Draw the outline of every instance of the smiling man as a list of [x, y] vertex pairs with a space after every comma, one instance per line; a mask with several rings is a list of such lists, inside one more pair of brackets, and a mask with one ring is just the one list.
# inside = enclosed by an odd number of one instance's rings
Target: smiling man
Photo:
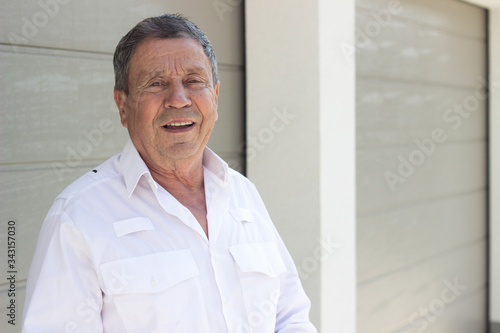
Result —
[[128, 129], [131, 140], [148, 168], [154, 180], [171, 194], [192, 213], [208, 236], [202, 159], [204, 150], [217, 118], [217, 102], [220, 84], [212, 73], [210, 61], [202, 47], [195, 39], [178, 37], [169, 39], [147, 39], [136, 49], [130, 67], [127, 90], [115, 90], [115, 100], [120, 112], [122, 124]]
[[115, 99], [123, 126], [127, 128], [131, 139], [122, 152], [79, 179], [57, 197], [43, 224], [29, 276], [23, 320], [22, 332], [195, 332], [234, 333], [259, 332], [317, 332], [308, 319], [310, 303], [303, 290], [293, 263], [268, 214], [253, 184], [233, 170], [206, 146], [217, 118], [219, 85], [215, 55], [205, 34], [191, 22], [177, 15], [165, 15], [143, 20], [122, 38], [115, 51]]

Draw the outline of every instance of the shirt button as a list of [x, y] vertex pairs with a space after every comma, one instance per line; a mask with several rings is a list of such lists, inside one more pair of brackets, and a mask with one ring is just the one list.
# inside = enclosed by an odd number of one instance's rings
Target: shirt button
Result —
[[228, 300], [226, 297], [222, 297], [222, 302], [223, 304], [227, 304]]
[[271, 266], [269, 263], [268, 268], [269, 273], [273, 274], [274, 271], [272, 266]]
[[152, 277], [151, 280], [151, 284], [152, 286], [156, 286], [159, 282], [159, 281], [156, 277]]

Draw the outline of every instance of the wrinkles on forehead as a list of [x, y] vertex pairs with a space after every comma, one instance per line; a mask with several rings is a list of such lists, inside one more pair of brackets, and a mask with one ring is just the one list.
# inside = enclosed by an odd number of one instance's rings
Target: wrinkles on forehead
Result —
[[199, 48], [187, 50], [167, 49], [163, 48], [158, 45], [145, 42], [139, 46], [131, 61], [131, 68], [129, 76], [129, 85], [132, 89], [140, 87], [155, 78], [159, 78], [170, 79], [186, 77], [192, 74], [197, 75], [209, 81], [212, 79], [211, 64], [200, 45], [196, 44]]
[[188, 76], [192, 74], [196, 74], [209, 79], [210, 73], [205, 67], [201, 66], [193, 65], [189, 65], [182, 63], [178, 64], [174, 64], [174, 66], [165, 66], [143, 71], [138, 74], [137, 78], [137, 82], [142, 83], [155, 78], [167, 78], [184, 77]]

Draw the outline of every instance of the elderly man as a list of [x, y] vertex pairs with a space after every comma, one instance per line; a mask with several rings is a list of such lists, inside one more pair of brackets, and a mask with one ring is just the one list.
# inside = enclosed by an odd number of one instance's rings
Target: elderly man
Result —
[[219, 85], [215, 55], [205, 34], [191, 22], [177, 15], [165, 15], [143, 20], [122, 39], [115, 50], [114, 61], [116, 81], [114, 95], [122, 123], [127, 129], [131, 139], [123, 151], [76, 181], [57, 197], [42, 227], [29, 276], [22, 332], [144, 332], [150, 333], [229, 332], [316, 332], [308, 318], [310, 303], [303, 290], [292, 261], [255, 188], [246, 178], [232, 170], [206, 146], [217, 117]]

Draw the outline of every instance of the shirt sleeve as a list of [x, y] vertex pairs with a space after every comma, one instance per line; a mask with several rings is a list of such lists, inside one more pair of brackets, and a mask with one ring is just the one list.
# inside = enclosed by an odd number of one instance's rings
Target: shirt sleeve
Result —
[[[311, 305], [310, 301], [304, 291], [295, 265], [283, 241], [274, 225], [271, 226], [275, 234], [275, 241], [286, 268], [286, 272], [280, 276], [280, 293], [277, 306], [275, 333], [317, 333], [316, 329], [309, 319], [309, 313]], [[270, 218], [263, 202], [254, 185], [252, 183], [254, 200], [258, 203], [260, 212]]]
[[28, 277], [25, 303], [23, 312], [22, 327], [22, 333], [43, 332], [92, 332], [97, 333], [103, 331], [101, 318], [102, 294], [98, 279], [89, 256], [88, 246], [82, 234], [75, 226], [73, 222], [63, 211], [65, 199], [57, 199], [48, 214], [42, 226], [38, 240], [36, 249]]
[[280, 295], [277, 306], [276, 325], [275, 332], [284, 333], [298, 332], [305, 333], [313, 333], [317, 332], [315, 328], [309, 320], [309, 313], [311, 305], [309, 298], [305, 294], [294, 263], [281, 238], [276, 231], [277, 237], [278, 248], [287, 270], [281, 277]]

